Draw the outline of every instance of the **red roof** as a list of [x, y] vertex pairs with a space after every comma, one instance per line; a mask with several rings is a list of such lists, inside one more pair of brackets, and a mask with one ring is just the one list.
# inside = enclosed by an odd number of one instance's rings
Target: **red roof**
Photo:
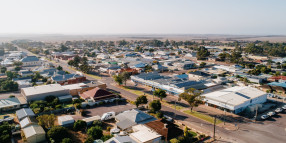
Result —
[[97, 87], [91, 90], [86, 91], [79, 95], [84, 99], [91, 98], [92, 98], [96, 100], [107, 98], [114, 97], [116, 96], [112, 93], [103, 89], [101, 89]]
[[286, 80], [286, 76], [273, 76], [268, 79], [269, 80], [281, 80], [279, 79], [283, 80]]

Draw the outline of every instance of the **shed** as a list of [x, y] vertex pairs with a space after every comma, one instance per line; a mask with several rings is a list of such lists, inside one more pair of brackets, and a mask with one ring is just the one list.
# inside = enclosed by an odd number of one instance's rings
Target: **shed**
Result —
[[100, 116], [92, 116], [92, 117], [81, 119], [86, 122], [89, 127], [93, 122], [101, 119]]
[[71, 117], [73, 116], [67, 115], [63, 116], [58, 117], [58, 124], [62, 126], [69, 126], [74, 125], [72, 124], [76, 121]]
[[21, 109], [16, 111], [16, 115], [19, 121], [20, 121], [26, 117], [34, 117], [35, 115], [33, 111], [29, 108], [23, 108]]
[[23, 132], [28, 143], [33, 143], [44, 142], [46, 140], [45, 133], [44, 129], [41, 126], [37, 125], [32, 125], [23, 129]]

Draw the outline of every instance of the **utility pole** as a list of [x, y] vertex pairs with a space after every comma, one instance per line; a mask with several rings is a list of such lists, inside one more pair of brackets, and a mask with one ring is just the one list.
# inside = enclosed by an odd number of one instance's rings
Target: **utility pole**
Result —
[[213, 138], [215, 141], [215, 132], [216, 122], [216, 118], [217, 118], [215, 114], [214, 119], [214, 125]]

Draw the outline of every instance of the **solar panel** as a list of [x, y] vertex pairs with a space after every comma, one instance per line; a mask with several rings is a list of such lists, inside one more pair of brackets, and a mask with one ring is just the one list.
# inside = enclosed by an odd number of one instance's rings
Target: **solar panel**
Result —
[[247, 99], [249, 99], [251, 98], [241, 93], [237, 92], [235, 92], [236, 94], [243, 97]]

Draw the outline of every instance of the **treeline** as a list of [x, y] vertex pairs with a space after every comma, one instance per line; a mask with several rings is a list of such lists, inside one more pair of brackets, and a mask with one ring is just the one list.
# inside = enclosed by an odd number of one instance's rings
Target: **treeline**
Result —
[[270, 56], [285, 57], [286, 55], [286, 43], [271, 43], [267, 41], [265, 42], [256, 42], [247, 44], [245, 48], [244, 49], [245, 52], [249, 54], [260, 55], [266, 56]]

